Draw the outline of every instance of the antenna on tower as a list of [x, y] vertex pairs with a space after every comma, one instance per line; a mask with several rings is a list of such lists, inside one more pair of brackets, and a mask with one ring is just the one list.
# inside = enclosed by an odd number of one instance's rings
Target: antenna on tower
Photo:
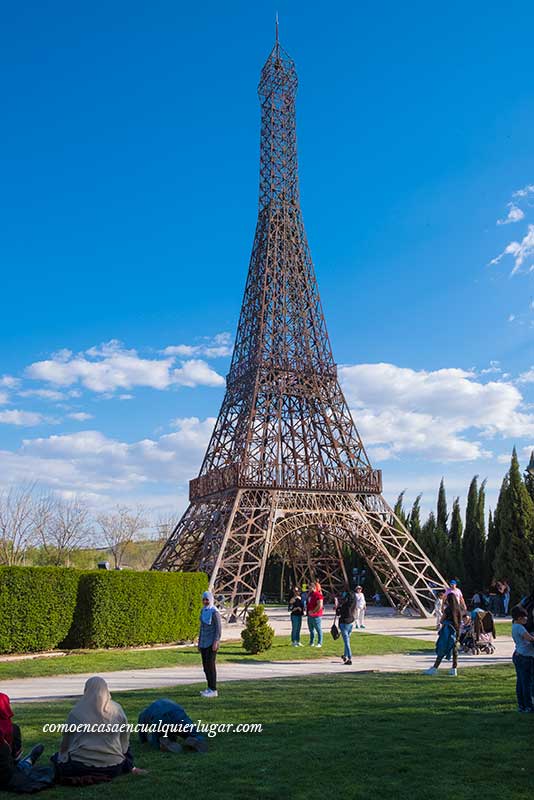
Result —
[[275, 23], [275, 37], [276, 45], [279, 46], [279, 21], [278, 12], [276, 12]]

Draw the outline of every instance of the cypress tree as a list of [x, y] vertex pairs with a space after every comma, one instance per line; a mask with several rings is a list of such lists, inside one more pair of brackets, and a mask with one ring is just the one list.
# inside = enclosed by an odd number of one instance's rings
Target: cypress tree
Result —
[[499, 527], [498, 523], [499, 513], [499, 507], [502, 507], [504, 494], [507, 490], [507, 477], [504, 478], [494, 516], [490, 509], [488, 521], [488, 534], [486, 543], [485, 562], [485, 588], [489, 588], [494, 580], [493, 564], [498, 546], [499, 542]]
[[529, 463], [524, 474], [524, 482], [530, 497], [534, 501], [534, 449], [531, 454]]
[[421, 545], [421, 533], [422, 535], [420, 516], [420, 503], [422, 495], [418, 495], [413, 504], [409, 517], [409, 526], [410, 532], [414, 539]]
[[437, 505], [437, 526], [447, 537], [448, 533], [448, 529], [447, 525], [448, 519], [447, 504], [444, 480], [442, 477], [439, 487]]
[[405, 491], [404, 489], [399, 495], [395, 504], [394, 509], [394, 513], [403, 525], [406, 526], [407, 522], [407, 516], [404, 510], [403, 506], [403, 502]]
[[531, 593], [533, 575], [532, 562], [532, 543], [534, 535], [534, 504], [522, 479], [517, 458], [517, 454], [514, 447], [508, 478], [508, 487], [501, 503], [497, 520], [499, 531], [499, 542], [494, 561], [494, 576], [498, 579], [507, 579], [511, 587], [513, 600], [517, 601], [525, 594]]
[[481, 494], [478, 489], [477, 476], [472, 479], [469, 489], [466, 512], [465, 532], [463, 536], [462, 549], [465, 587], [466, 593], [471, 594], [482, 587], [484, 578], [484, 529], [481, 524], [481, 514], [484, 510], [484, 483], [481, 485]]
[[456, 497], [453, 503], [450, 526], [449, 541], [449, 548], [448, 571], [450, 577], [455, 577], [463, 581], [462, 539], [463, 535], [463, 525], [460, 507], [459, 497]]
[[439, 567], [437, 563], [437, 558], [436, 523], [436, 519], [434, 513], [431, 511], [421, 530], [421, 546], [430, 560], [434, 562]]

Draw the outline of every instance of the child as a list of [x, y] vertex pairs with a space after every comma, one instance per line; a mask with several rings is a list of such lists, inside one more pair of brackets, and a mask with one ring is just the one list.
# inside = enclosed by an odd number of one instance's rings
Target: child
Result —
[[462, 620], [460, 627], [460, 645], [465, 646], [468, 641], [472, 636], [472, 632], [473, 624], [472, 620], [471, 615], [467, 613], [463, 615]]
[[444, 607], [444, 600], [446, 596], [445, 590], [442, 590], [437, 593], [435, 598], [434, 613], [435, 618], [436, 622], [436, 630], [439, 631], [441, 624], [441, 620], [443, 615]]
[[528, 632], [525, 626], [527, 621], [527, 611], [521, 606], [515, 606], [512, 610], [512, 635], [516, 648], [513, 655], [513, 661], [516, 671], [516, 693], [518, 705], [518, 711], [522, 713], [534, 713], [532, 691], [534, 672], [534, 636]]
[[364, 621], [365, 615], [366, 606], [366, 602], [362, 587], [357, 585], [355, 594], [356, 606], [356, 620], [355, 629], [365, 629]]

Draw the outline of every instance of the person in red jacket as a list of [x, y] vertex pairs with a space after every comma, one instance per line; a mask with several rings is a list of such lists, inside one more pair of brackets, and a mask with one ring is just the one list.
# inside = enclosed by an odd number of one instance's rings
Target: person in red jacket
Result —
[[307, 604], [308, 624], [310, 635], [310, 646], [315, 646], [314, 641], [316, 633], [317, 635], [317, 647], [321, 649], [323, 636], [321, 622], [324, 611], [324, 599], [319, 582], [314, 582], [312, 591], [308, 596]]

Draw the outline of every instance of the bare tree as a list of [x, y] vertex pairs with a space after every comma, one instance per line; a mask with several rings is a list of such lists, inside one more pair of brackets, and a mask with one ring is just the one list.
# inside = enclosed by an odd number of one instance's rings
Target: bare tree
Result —
[[18, 487], [14, 487], [0, 493], [0, 563], [6, 565], [18, 565], [24, 563], [25, 554], [28, 547], [35, 543], [36, 537], [35, 517], [36, 505], [34, 497], [35, 484], [27, 484]]
[[124, 555], [128, 545], [136, 540], [146, 525], [144, 508], [139, 507], [135, 510], [125, 507], [117, 506], [114, 512], [106, 515], [102, 514], [97, 517], [97, 522], [101, 530], [103, 539], [113, 555], [115, 568], [122, 566]]
[[40, 542], [47, 558], [48, 563], [56, 565], [68, 564], [71, 556], [74, 551], [90, 544], [92, 532], [92, 523], [89, 509], [83, 500], [77, 497], [67, 500], [44, 495], [37, 504], [37, 523]]

